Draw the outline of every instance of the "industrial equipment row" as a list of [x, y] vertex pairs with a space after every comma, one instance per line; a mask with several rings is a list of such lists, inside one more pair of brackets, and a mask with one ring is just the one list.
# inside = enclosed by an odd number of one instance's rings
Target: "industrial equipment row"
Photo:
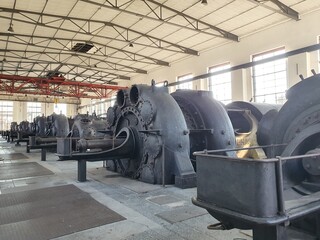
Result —
[[197, 196], [192, 201], [196, 205], [204, 208], [220, 222], [208, 227], [214, 230], [226, 230], [234, 228], [245, 229], [253, 229], [253, 240], [280, 240], [291, 239], [289, 234], [320, 237], [318, 212], [320, 208], [320, 98], [318, 94], [320, 87], [320, 74], [305, 79], [289, 89], [286, 95], [288, 101], [283, 105], [245, 102], [241, 101], [233, 102], [225, 106], [221, 102], [214, 100], [210, 91], [179, 90], [169, 95], [167, 83], [159, 87], [153, 80], [151, 85], [134, 85], [130, 88], [118, 91], [115, 105], [109, 108], [105, 119], [98, 119], [95, 115], [79, 114], [71, 120], [62, 115], [54, 114], [48, 117], [37, 117], [32, 124], [25, 123], [12, 123], [12, 128], [7, 138], [13, 140], [15, 131], [18, 141], [26, 136], [30, 137], [28, 145], [31, 149], [35, 146], [54, 147], [60, 160], [78, 160], [78, 181], [86, 181], [86, 161], [106, 161], [106, 168], [128, 177], [152, 184], [174, 184], [178, 187], [185, 188], [197, 186]]

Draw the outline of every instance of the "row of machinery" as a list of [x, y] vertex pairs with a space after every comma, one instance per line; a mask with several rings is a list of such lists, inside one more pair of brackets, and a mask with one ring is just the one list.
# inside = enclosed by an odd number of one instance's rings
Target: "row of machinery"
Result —
[[[174, 184], [179, 187], [184, 188], [197, 186], [197, 197], [193, 198], [193, 203], [208, 210], [211, 215], [221, 222], [208, 227], [212, 229], [253, 229], [253, 240], [268, 240], [305, 239], [305, 237], [290, 238], [291, 232], [295, 236], [314, 236], [320, 238], [318, 211], [320, 207], [320, 97], [317, 93], [320, 88], [320, 75], [315, 75], [302, 81], [287, 91], [287, 101], [283, 106], [245, 102], [240, 101], [225, 105], [213, 99], [211, 93], [206, 91], [180, 90], [169, 95], [167, 83], [158, 88], [153, 80], [151, 86], [143, 85], [133, 85], [130, 89], [120, 90], [117, 94], [116, 104], [108, 109], [106, 119], [98, 119], [94, 116], [77, 115], [69, 125], [60, 115], [52, 116], [51, 121], [57, 147], [57, 154], [61, 160], [78, 160], [78, 177], [80, 181], [85, 181], [86, 161], [106, 161], [107, 169], [138, 180], [155, 184]], [[42, 127], [35, 128], [39, 132], [43, 131]]]
[[[235, 102], [225, 106], [212, 98], [211, 93], [204, 91], [180, 90], [170, 95], [166, 84], [162, 87], [142, 85], [134, 85], [130, 89], [118, 91], [116, 106], [108, 109], [107, 116], [107, 128], [101, 140], [83, 138], [75, 141], [71, 138], [59, 138], [57, 152], [62, 160], [72, 159], [80, 161], [79, 168], [85, 161], [107, 161], [107, 168], [142, 181], [157, 184], [174, 184], [181, 188], [197, 186], [197, 197], [193, 199], [194, 204], [207, 209], [210, 214], [221, 222], [208, 228], [212, 229], [253, 229], [253, 240], [264, 240], [305, 239], [298, 236], [319, 236], [317, 211], [320, 207], [320, 171], [319, 152], [320, 140], [319, 136], [320, 98], [317, 93], [320, 86], [320, 75], [315, 75], [306, 79], [289, 89], [287, 93], [287, 101], [283, 106], [242, 102]], [[195, 157], [191, 154], [196, 151]]]

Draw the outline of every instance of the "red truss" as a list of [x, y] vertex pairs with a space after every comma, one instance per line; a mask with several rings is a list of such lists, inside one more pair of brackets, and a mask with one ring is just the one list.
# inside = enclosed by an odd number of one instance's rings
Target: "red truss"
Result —
[[67, 80], [63, 77], [42, 78], [38, 77], [28, 77], [24, 76], [12, 75], [0, 74], [0, 91], [10, 94], [14, 93], [25, 94], [41, 95], [65, 97], [86, 98], [98, 99], [111, 97], [115, 92], [121, 89], [127, 88], [114, 85], [94, 84], [90, 83], [73, 81]]

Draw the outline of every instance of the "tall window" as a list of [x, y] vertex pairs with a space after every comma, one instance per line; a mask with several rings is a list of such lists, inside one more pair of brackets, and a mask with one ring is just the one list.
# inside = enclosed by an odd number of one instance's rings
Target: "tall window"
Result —
[[[209, 90], [212, 91], [213, 96], [215, 99], [227, 104], [231, 102], [231, 73], [230, 71], [225, 73], [215, 75], [209, 78]], [[212, 67], [209, 68], [209, 72], [212, 73], [231, 68], [229, 63], [226, 64], [224, 64]]]
[[[177, 89], [187, 89], [192, 90], [193, 88], [193, 82], [189, 82], [185, 83], [179, 84], [177, 86]], [[193, 75], [191, 74], [186, 74], [188, 75], [179, 76], [177, 79], [178, 83], [180, 81], [186, 80], [193, 77]]]
[[27, 119], [29, 122], [33, 122], [33, 119], [38, 116], [41, 116], [42, 114], [41, 103], [37, 102], [27, 102]]
[[116, 97], [114, 96], [108, 99], [110, 101], [106, 101], [106, 109], [110, 108], [108, 107], [113, 107], [116, 102]]
[[96, 103], [96, 114], [98, 115], [105, 114], [106, 112], [106, 104], [104, 100], [103, 101]]
[[67, 104], [63, 103], [58, 103], [54, 104], [54, 112], [57, 114], [61, 114], [59, 113], [66, 115], [67, 115]]
[[11, 101], [0, 101], [0, 129], [3, 130], [8, 130], [10, 129], [10, 125], [13, 120], [13, 102]]
[[[285, 92], [287, 88], [287, 68], [286, 59], [280, 59], [278, 60], [272, 61], [262, 64], [257, 65], [253, 67], [253, 77], [254, 99], [255, 102], [278, 103], [285, 103]], [[286, 53], [284, 48], [274, 50], [259, 54], [253, 56], [253, 61], [256, 61], [272, 57], [281, 54]]]

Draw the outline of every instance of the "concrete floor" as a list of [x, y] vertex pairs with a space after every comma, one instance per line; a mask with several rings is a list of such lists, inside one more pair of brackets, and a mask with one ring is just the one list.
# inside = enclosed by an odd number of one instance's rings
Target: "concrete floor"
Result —
[[29, 159], [15, 160], [0, 160], [0, 164], [6, 162], [17, 162], [32, 161], [37, 162], [55, 173], [54, 175], [18, 179], [4, 180], [0, 181], [0, 194], [68, 184], [73, 184], [82, 190], [89, 193], [93, 198], [126, 218], [126, 220], [94, 228], [57, 238], [55, 239], [64, 240], [78, 239], [81, 240], [93, 239], [91, 240], [109, 239], [146, 240], [150, 239], [161, 240], [198, 240], [226, 240], [241, 239], [250, 240], [251, 231], [242, 231], [238, 230], [224, 231], [217, 231], [207, 230], [207, 225], [218, 222], [204, 210], [195, 206], [191, 202], [191, 197], [196, 196], [196, 188], [188, 189], [180, 189], [173, 186], [168, 186], [164, 187], [157, 185], [152, 185], [121, 177], [117, 173], [107, 172], [102, 166], [102, 162], [91, 163], [87, 163], [88, 171], [87, 175], [88, 181], [83, 183], [77, 182], [77, 163], [74, 161], [57, 161], [58, 158], [52, 153], [47, 153], [47, 162], [40, 162], [40, 150], [32, 150], [30, 154], [25, 153], [25, 142], [19, 148], [2, 140], [0, 143], [0, 154], [6, 154], [16, 152], [24, 153]]

